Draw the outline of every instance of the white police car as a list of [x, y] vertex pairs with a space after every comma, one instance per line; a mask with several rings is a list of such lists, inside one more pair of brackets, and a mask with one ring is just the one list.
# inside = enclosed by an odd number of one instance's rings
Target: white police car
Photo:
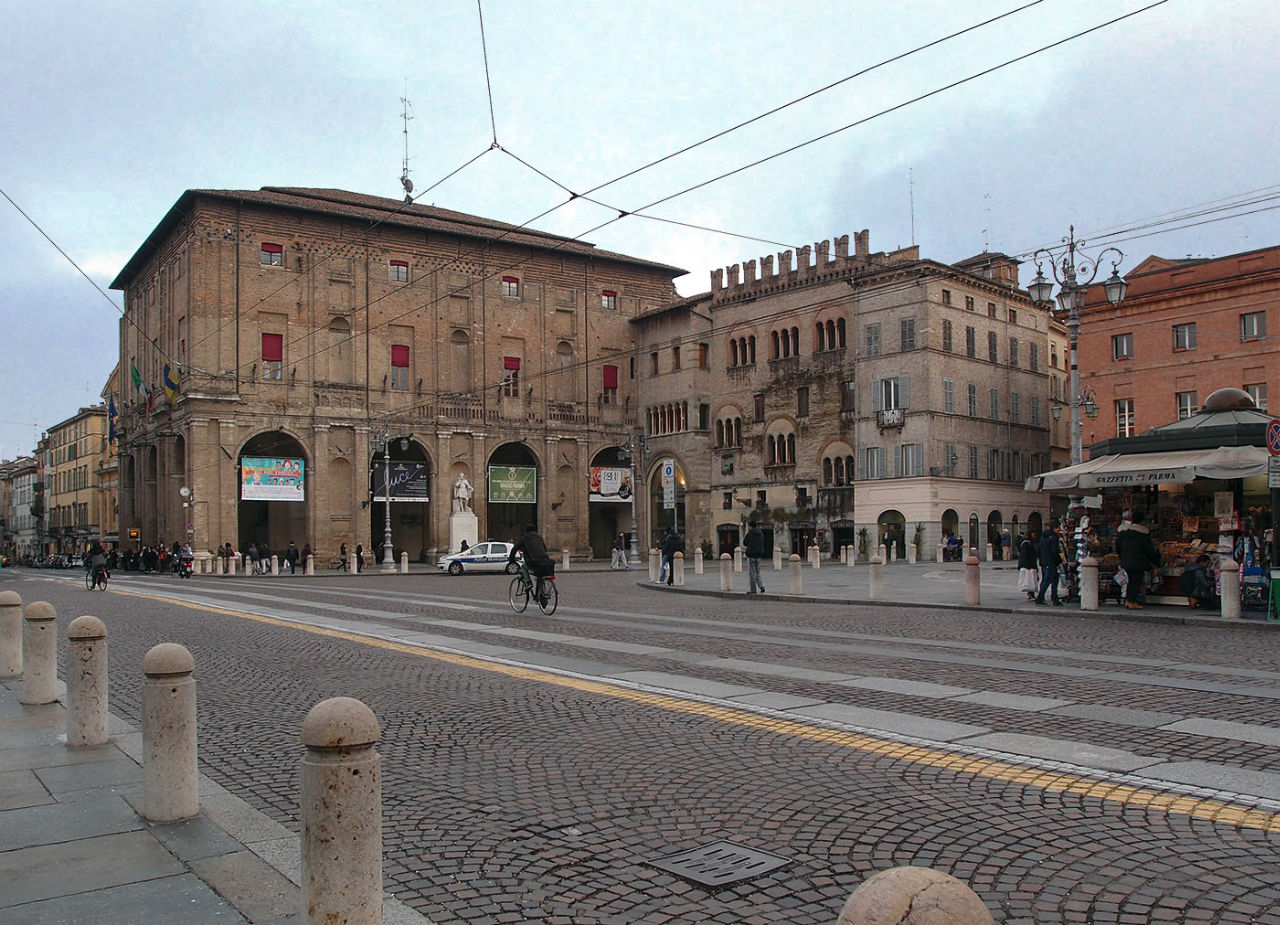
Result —
[[451, 575], [459, 575], [470, 571], [506, 572], [513, 575], [519, 570], [515, 563], [508, 564], [508, 559], [513, 545], [505, 542], [485, 542], [476, 544], [463, 551], [457, 552], [441, 557], [437, 562], [438, 571], [446, 571]]

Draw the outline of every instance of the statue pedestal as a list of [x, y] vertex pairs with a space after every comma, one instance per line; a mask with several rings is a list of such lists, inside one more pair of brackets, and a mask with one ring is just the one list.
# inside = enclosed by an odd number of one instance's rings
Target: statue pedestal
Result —
[[465, 539], [469, 546], [474, 546], [478, 541], [478, 518], [473, 512], [466, 511], [451, 514], [449, 524], [449, 552], [457, 552], [461, 546], [461, 542]]

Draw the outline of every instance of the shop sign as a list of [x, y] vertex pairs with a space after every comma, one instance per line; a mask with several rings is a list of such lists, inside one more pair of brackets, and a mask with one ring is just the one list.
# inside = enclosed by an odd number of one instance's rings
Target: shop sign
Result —
[[1111, 474], [1106, 473], [1081, 475], [1079, 481], [1080, 486], [1092, 486], [1097, 487], [1135, 485], [1157, 484], [1177, 481], [1179, 470], [1173, 469], [1159, 469], [1153, 470], [1124, 472]]

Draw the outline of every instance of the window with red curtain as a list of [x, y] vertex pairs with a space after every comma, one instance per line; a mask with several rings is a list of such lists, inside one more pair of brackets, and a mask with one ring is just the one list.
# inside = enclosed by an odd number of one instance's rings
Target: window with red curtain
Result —
[[618, 367], [615, 365], [603, 365], [603, 402], [606, 404], [617, 404], [618, 382]]
[[409, 385], [410, 348], [406, 345], [392, 345], [391, 350], [391, 364], [390, 387], [396, 389], [407, 389]]
[[519, 373], [521, 361], [519, 357], [505, 356], [503, 365], [504, 375], [501, 393], [509, 397], [517, 397], [519, 393]]
[[409, 278], [409, 269], [407, 261], [399, 260], [391, 260], [389, 263], [389, 277], [390, 281], [399, 282], [407, 282]]
[[263, 333], [261, 336], [262, 344], [263, 379], [282, 379], [283, 339], [283, 334]]
[[261, 263], [264, 265], [272, 265], [277, 266], [282, 265], [283, 248], [281, 245], [273, 243], [262, 243], [261, 248]]

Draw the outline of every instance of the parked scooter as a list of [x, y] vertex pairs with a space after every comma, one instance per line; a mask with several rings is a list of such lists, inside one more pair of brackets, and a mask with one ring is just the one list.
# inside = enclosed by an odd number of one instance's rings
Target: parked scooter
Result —
[[185, 578], [190, 578], [193, 573], [194, 559], [193, 555], [181, 554], [177, 558], [174, 570], [178, 577]]

